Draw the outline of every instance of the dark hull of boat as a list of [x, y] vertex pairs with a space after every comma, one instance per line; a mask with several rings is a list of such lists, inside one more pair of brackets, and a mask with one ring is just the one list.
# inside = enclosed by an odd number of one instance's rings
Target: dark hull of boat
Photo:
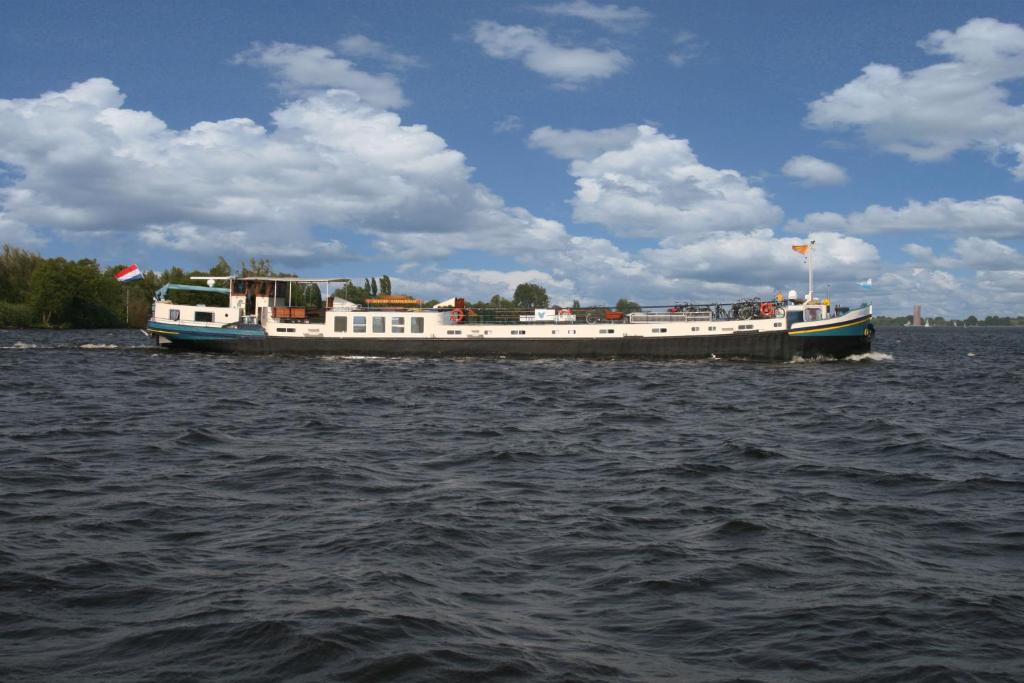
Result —
[[316, 337], [289, 338], [273, 337], [228, 339], [174, 339], [166, 346], [171, 349], [258, 354], [288, 354], [387, 356], [549, 358], [561, 357], [584, 358], [698, 359], [717, 358], [783, 362], [799, 358], [842, 358], [871, 351], [871, 335], [823, 336], [800, 336], [781, 332], [731, 334], [727, 335], [658, 338], [627, 336], [607, 339], [557, 340], [535, 339], [495, 339], [475, 338], [455, 339], [391, 338], [339, 339]]

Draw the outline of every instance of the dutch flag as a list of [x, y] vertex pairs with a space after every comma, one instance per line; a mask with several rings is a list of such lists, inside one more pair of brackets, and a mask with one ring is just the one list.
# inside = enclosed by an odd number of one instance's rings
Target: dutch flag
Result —
[[116, 274], [116, 279], [121, 282], [128, 282], [144, 278], [143, 275], [136, 264], [132, 264]]

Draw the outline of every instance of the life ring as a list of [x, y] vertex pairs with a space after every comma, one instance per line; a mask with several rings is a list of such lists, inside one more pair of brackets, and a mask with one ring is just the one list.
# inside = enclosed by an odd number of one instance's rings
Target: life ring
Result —
[[572, 313], [571, 309], [564, 309], [564, 308], [558, 310], [558, 315], [561, 316], [567, 316], [572, 314]]
[[461, 323], [465, 318], [465, 314], [463, 309], [457, 308], [450, 311], [450, 319], [452, 323], [457, 324]]
[[766, 318], [773, 317], [775, 313], [775, 304], [768, 302], [764, 302], [760, 304], [760, 312], [761, 316]]
[[775, 317], [781, 318], [785, 316], [786, 314], [785, 308], [784, 308], [780, 306], [776, 308], [775, 313]]

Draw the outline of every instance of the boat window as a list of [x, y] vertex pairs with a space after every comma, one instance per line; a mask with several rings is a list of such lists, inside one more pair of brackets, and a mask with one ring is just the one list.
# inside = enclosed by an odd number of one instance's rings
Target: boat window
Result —
[[180, 309], [170, 309], [169, 314], [170, 320], [175, 321], [180, 320]]
[[366, 316], [353, 316], [353, 333], [366, 333]]
[[776, 322], [775, 324], [774, 322], [774, 327], [779, 328], [777, 327], [782, 327], [782, 323], [778, 322]]
[[716, 327], [714, 326], [709, 326], [708, 330], [711, 331], [715, 331], [716, 329]]
[[750, 330], [754, 329], [754, 325], [750, 324], [742, 324], [738, 326], [738, 329], [743, 330]]
[[372, 324], [372, 331], [375, 333], [383, 333], [385, 330], [385, 318], [382, 316], [374, 316]]
[[391, 317], [391, 333], [404, 333], [405, 329], [404, 321], [405, 321], [404, 317]]
[[424, 318], [420, 317], [411, 317], [411, 326], [410, 333], [423, 333], [424, 329]]
[[461, 335], [461, 330], [448, 330], [447, 333], [449, 335]]
[[697, 326], [694, 326], [690, 328], [692, 332], [697, 332], [701, 329]]
[[525, 330], [512, 330], [511, 333], [513, 335], [524, 335], [526, 334]]
[[603, 329], [599, 330], [600, 334], [613, 334], [615, 330], [611, 329]]
[[820, 319], [820, 309], [808, 307], [804, 311], [804, 321], [808, 322], [812, 321], [816, 321]]
[[334, 332], [347, 332], [347, 316], [336, 316], [334, 319]]
[[207, 311], [196, 311], [194, 314], [194, 320], [198, 322], [213, 322], [213, 312]]

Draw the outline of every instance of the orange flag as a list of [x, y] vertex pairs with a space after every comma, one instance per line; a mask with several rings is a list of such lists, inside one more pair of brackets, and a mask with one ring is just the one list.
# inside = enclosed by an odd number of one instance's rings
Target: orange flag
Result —
[[801, 244], [799, 245], [792, 245], [792, 249], [796, 252], [806, 255], [809, 248], [809, 244]]

